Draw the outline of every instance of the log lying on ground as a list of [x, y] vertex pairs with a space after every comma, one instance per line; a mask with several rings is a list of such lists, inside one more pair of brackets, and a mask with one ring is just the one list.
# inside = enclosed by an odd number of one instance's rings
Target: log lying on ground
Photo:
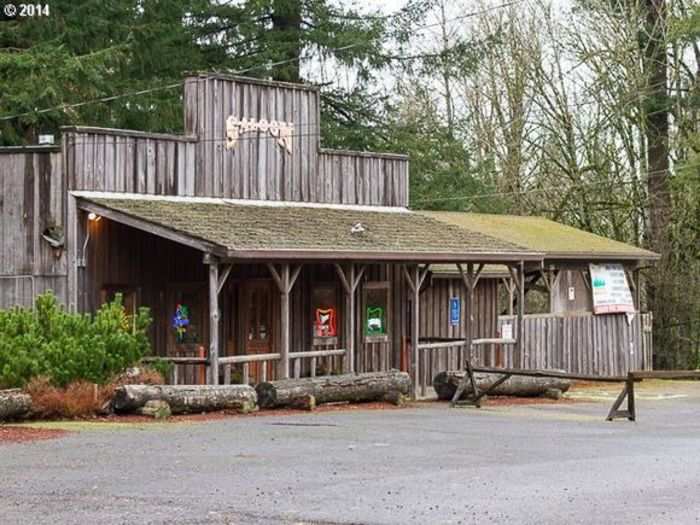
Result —
[[259, 402], [261, 408], [279, 407], [304, 405], [304, 401], [313, 398], [315, 405], [333, 402], [365, 402], [385, 400], [393, 402], [408, 394], [411, 382], [408, 374], [397, 371], [383, 372], [291, 379], [259, 383], [256, 388]]
[[31, 410], [32, 402], [30, 395], [24, 393], [19, 389], [13, 389], [11, 390], [0, 390], [0, 421], [20, 418], [28, 415]]
[[236, 410], [240, 412], [247, 412], [254, 411], [257, 407], [257, 395], [254, 389], [247, 385], [124, 385], [116, 389], [112, 402], [112, 406], [116, 412], [130, 412], [138, 410], [149, 401], [157, 400], [167, 402], [173, 414], [221, 410]]
[[[528, 397], [543, 396], [547, 390], [559, 390], [566, 393], [572, 383], [568, 380], [555, 378], [544, 378], [521, 376], [511, 376], [510, 378], [495, 388], [491, 395]], [[462, 371], [448, 371], [437, 374], [432, 382], [439, 400], [451, 400], [460, 382], [465, 376], [466, 372]], [[474, 373], [475, 378], [479, 391], [484, 391], [504, 375], [500, 374], [489, 373]], [[468, 382], [468, 388], [460, 399], [465, 399], [472, 393]]]

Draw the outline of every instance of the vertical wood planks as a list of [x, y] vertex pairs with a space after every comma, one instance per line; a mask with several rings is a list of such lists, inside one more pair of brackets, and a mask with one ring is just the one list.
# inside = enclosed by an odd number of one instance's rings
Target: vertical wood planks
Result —
[[[524, 343], [530, 354], [529, 359], [522, 366], [526, 368], [547, 369], [561, 369], [574, 373], [608, 376], [624, 375], [633, 370], [645, 370], [648, 350], [641, 350], [645, 344], [643, 335], [638, 327], [649, 314], [636, 314], [629, 325], [625, 315], [599, 315], [585, 314], [561, 316], [548, 314], [525, 316], [523, 320], [524, 328]], [[499, 330], [504, 323], [517, 323], [516, 316], [503, 316], [498, 319]], [[506, 364], [512, 365], [512, 345], [506, 345], [511, 347], [507, 353]]]

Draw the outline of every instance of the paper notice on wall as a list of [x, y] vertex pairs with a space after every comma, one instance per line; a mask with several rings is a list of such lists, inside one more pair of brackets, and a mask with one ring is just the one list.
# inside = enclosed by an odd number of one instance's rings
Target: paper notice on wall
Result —
[[513, 325], [509, 323], [508, 323], [501, 325], [501, 338], [504, 339], [513, 339]]
[[624, 268], [621, 264], [589, 264], [593, 304], [593, 310], [595, 314], [600, 314], [634, 312], [635, 308], [632, 294], [630, 290]]

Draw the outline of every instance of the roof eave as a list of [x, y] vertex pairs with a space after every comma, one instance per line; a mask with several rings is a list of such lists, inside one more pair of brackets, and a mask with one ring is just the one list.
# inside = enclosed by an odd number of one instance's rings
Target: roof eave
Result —
[[661, 256], [653, 252], [639, 253], [635, 254], [631, 253], [601, 253], [579, 252], [575, 253], [571, 252], [546, 252], [544, 259], [545, 261], [558, 260], [573, 260], [586, 261], [607, 262], [630, 261], [654, 261], [659, 260]]
[[533, 262], [542, 262], [544, 254], [529, 252], [505, 252], [501, 253], [485, 252], [438, 252], [400, 251], [384, 251], [326, 250], [283, 249], [273, 250], [243, 250], [229, 249], [227, 258], [243, 260], [263, 260], [267, 259], [290, 260], [308, 260], [312, 261], [339, 260], [432, 263], [445, 263], [476, 262], [488, 264], [511, 263], [522, 261]]

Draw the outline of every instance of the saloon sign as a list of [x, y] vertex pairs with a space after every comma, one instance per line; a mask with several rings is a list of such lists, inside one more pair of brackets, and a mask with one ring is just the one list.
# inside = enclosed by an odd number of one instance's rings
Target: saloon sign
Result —
[[287, 153], [292, 154], [292, 137], [295, 124], [281, 121], [262, 119], [257, 121], [245, 118], [241, 119], [233, 116], [229, 116], [226, 122], [226, 149], [234, 149], [241, 135], [250, 132], [257, 132], [268, 133], [273, 137], [277, 138], [278, 144], [285, 149]]

